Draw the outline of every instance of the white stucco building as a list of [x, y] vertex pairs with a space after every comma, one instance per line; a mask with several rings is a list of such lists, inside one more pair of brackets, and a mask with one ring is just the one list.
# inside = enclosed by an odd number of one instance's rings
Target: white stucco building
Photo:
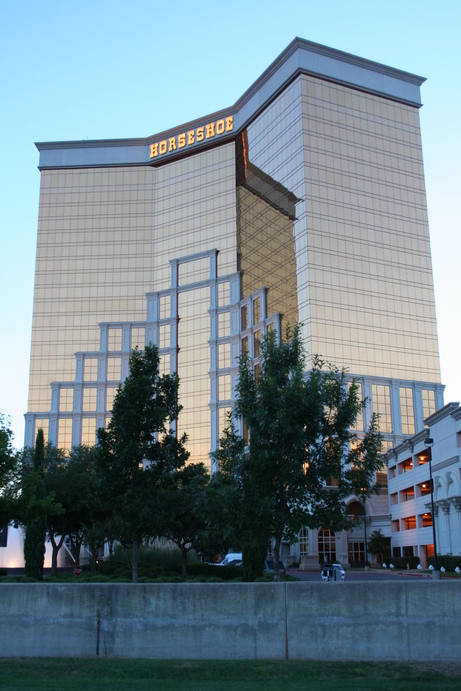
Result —
[[450, 403], [424, 420], [427, 428], [387, 452], [389, 498], [391, 522], [391, 547], [393, 556], [419, 556], [423, 567], [427, 566], [427, 557], [434, 554], [431, 506], [429, 461], [431, 450], [425, 446], [424, 440], [429, 436], [433, 439], [432, 456], [432, 467], [437, 553], [443, 555], [461, 555], [461, 409], [458, 403]]

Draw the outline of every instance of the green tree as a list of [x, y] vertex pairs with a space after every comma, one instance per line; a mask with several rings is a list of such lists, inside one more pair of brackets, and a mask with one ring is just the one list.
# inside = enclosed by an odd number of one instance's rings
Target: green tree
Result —
[[14, 517], [14, 501], [16, 497], [15, 488], [17, 485], [18, 454], [14, 449], [12, 443], [13, 434], [8, 421], [0, 412], [0, 528], [8, 524]]
[[179, 380], [176, 374], [159, 376], [159, 355], [156, 345], [148, 345], [143, 352], [134, 349], [130, 358], [130, 374], [117, 392], [113, 405], [112, 416], [107, 429], [98, 429], [99, 452], [98, 463], [106, 486], [122, 544], [133, 546], [132, 573], [133, 581], [137, 581], [138, 549], [143, 539], [160, 535], [165, 522], [165, 510], [160, 501], [164, 489], [174, 472], [185, 464], [188, 454], [184, 446], [187, 436], [177, 439], [173, 429], [181, 408], [178, 401]]
[[373, 554], [378, 556], [378, 562], [381, 563], [382, 558], [383, 554], [390, 550], [390, 543], [389, 539], [385, 537], [382, 533], [380, 529], [379, 529], [372, 532], [368, 544], [368, 549], [369, 553]]
[[208, 470], [202, 463], [192, 463], [179, 470], [172, 477], [172, 484], [165, 494], [165, 512], [166, 520], [164, 536], [174, 542], [182, 552], [182, 575], [187, 577], [187, 555], [190, 550], [199, 548], [202, 542], [202, 536], [207, 524], [206, 507], [206, 494], [210, 478]]
[[[43, 580], [43, 572], [45, 552], [45, 545], [47, 529], [46, 516], [45, 512], [35, 518], [30, 516], [25, 525], [24, 549], [25, 569], [25, 575], [39, 580]], [[46, 491], [44, 479], [45, 453], [44, 435], [42, 429], [38, 429], [33, 456], [33, 466], [32, 481], [34, 489], [33, 502], [43, 502], [46, 497]]]
[[219, 441], [219, 449], [213, 454], [219, 468], [211, 480], [207, 507], [210, 518], [208, 529], [208, 542], [214, 546], [216, 552], [225, 554], [231, 545], [234, 550], [242, 551], [244, 574], [245, 579], [251, 581], [264, 574], [264, 562], [272, 535], [270, 517], [270, 505], [268, 497], [259, 482], [259, 476], [252, 465], [252, 461], [242, 437], [237, 434], [231, 415], [229, 415], [227, 424]]
[[58, 554], [67, 536], [69, 536], [72, 555], [76, 564], [78, 564], [82, 544], [87, 544], [91, 555], [90, 560], [93, 567], [101, 541], [104, 543], [104, 537], [96, 539], [96, 527], [103, 524], [107, 512], [100, 481], [96, 471], [95, 459], [96, 453], [95, 447], [81, 446], [73, 448], [68, 458], [64, 458], [62, 453], [55, 449], [48, 452], [46, 465], [45, 486], [47, 492], [54, 493], [56, 500], [62, 505], [62, 513], [47, 515], [47, 524], [48, 538], [52, 546], [52, 573], [56, 573]]
[[[240, 490], [247, 527], [240, 535], [245, 568], [245, 552], [255, 554], [257, 544], [260, 563], [268, 543], [267, 535], [274, 540], [274, 579], [279, 580], [278, 566], [282, 539], [294, 542], [302, 526], [316, 527], [327, 526], [337, 531], [351, 524], [344, 501], [359, 485], [372, 492], [374, 473], [380, 464], [379, 453], [382, 444], [375, 419], [364, 437], [359, 440], [351, 430], [364, 403], [359, 399], [357, 384], [348, 387], [346, 373], [315, 357], [310, 373], [305, 374], [305, 357], [298, 326], [278, 342], [276, 331], [270, 332], [261, 345], [261, 374], [256, 380], [253, 366], [247, 355], [241, 356], [235, 413], [244, 420], [249, 433], [249, 447], [243, 452], [232, 443], [230, 457], [234, 486]], [[351, 467], [360, 470], [360, 475], [351, 471]]]

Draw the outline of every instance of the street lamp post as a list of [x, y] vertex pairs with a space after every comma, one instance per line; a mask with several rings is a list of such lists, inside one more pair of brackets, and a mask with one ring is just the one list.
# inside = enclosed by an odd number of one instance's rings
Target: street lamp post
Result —
[[365, 565], [365, 569], [367, 569], [368, 565], [368, 557], [367, 542], [367, 538], [366, 517], [366, 508], [365, 503], [366, 501], [364, 497], [363, 499], [363, 508], [364, 514], [363, 512], [364, 524], [364, 545]]
[[437, 550], [436, 539], [435, 515], [434, 508], [433, 489], [432, 466], [432, 449], [434, 442], [431, 437], [427, 437], [424, 441], [425, 446], [428, 448], [428, 457], [430, 477], [430, 488], [431, 504], [432, 522], [433, 534], [434, 556], [434, 569], [433, 576], [437, 571], [437, 576], [434, 577], [437, 578], [438, 574]]

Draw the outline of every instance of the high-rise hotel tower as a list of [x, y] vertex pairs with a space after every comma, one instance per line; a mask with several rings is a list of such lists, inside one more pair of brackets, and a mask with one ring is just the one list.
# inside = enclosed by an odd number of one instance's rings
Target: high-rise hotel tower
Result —
[[378, 412], [387, 447], [422, 429], [424, 418], [443, 406], [419, 118], [421, 77], [296, 38], [233, 106], [146, 138], [39, 143], [41, 179], [26, 445], [33, 445], [36, 428], [43, 427], [49, 440], [63, 448], [95, 442], [95, 428], [107, 424], [116, 388], [127, 374], [130, 349], [152, 341], [160, 347], [162, 371], [179, 371], [181, 404], [180, 430], [188, 433], [192, 460], [208, 461], [233, 398], [239, 352], [246, 348], [258, 367], [261, 339], [268, 330], [299, 321], [308, 355], [319, 354], [357, 378], [369, 403], [357, 428], [366, 428], [373, 410]]

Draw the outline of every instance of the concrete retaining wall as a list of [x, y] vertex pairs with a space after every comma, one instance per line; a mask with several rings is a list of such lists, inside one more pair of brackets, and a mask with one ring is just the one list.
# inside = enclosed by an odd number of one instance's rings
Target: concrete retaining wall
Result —
[[0, 657], [59, 656], [99, 656], [200, 659], [253, 659], [418, 660], [459, 661], [461, 657], [461, 638], [458, 631], [461, 618], [461, 584], [457, 582], [376, 583], [190, 584], [0, 584]]

